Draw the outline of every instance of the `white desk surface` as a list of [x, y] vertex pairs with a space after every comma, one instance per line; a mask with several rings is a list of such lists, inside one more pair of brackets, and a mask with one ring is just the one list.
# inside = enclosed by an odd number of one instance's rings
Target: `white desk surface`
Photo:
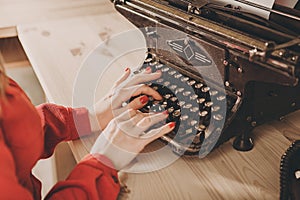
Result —
[[[158, 171], [138, 174], [129, 173], [121, 177], [127, 177], [125, 181], [131, 192], [121, 196], [121, 199], [226, 199], [279, 199], [279, 171], [280, 157], [291, 143], [282, 134], [293, 134], [299, 131], [299, 113], [295, 113], [288, 117], [286, 121], [270, 123], [255, 129], [254, 134], [255, 148], [250, 152], [239, 152], [232, 149], [230, 140], [203, 159], [184, 157], [179, 159], [171, 165]], [[27, 55], [33, 67], [49, 101], [68, 106], [72, 105], [73, 86], [78, 72], [83, 61], [90, 51], [106, 38], [111, 37], [115, 34], [134, 27], [124, 18], [114, 12], [109, 13], [62, 20], [37, 23], [18, 26], [19, 37]], [[110, 84], [122, 73], [124, 68], [131, 64], [135, 65], [140, 61], [129, 60], [127, 64], [125, 60], [123, 65], [109, 68], [108, 77], [111, 81], [101, 88], [109, 88]], [[87, 146], [82, 145], [82, 141], [75, 141], [70, 144], [78, 162], [87, 152]], [[114, 52], [103, 51], [106, 55]], [[107, 46], [111, 45], [108, 41]]]

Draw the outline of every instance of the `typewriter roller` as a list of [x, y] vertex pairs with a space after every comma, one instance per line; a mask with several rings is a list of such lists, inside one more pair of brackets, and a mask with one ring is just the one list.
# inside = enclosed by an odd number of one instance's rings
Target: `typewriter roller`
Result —
[[[237, 12], [229, 6], [222, 6], [204, 1], [164, 0], [126, 0], [114, 2], [117, 10], [140, 29], [144, 35], [148, 46], [148, 55], [143, 65], [134, 73], [138, 73], [147, 67], [151, 67], [152, 71], [162, 70], [162, 77], [148, 84], [164, 96], [162, 101], [151, 100], [142, 110], [143, 112], [167, 110], [170, 115], [166, 122], [173, 121], [177, 122], [173, 132], [161, 138], [168, 143], [177, 154], [194, 154], [205, 155], [215, 148], [229, 139], [235, 136], [234, 148], [244, 151], [252, 149], [251, 129], [269, 120], [277, 119], [300, 108], [300, 88], [299, 84], [300, 50], [300, 40], [297, 33], [289, 28], [247, 13]], [[291, 21], [299, 26], [297, 15]]]

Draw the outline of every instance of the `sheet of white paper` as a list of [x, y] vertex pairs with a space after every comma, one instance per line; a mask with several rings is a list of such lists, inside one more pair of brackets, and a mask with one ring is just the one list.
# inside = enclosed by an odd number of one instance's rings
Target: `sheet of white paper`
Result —
[[[241, 10], [247, 12], [260, 16], [266, 19], [269, 19], [270, 11], [268, 11], [266, 10], [272, 8], [274, 4], [275, 0], [245, 0], [245, 2], [253, 3], [259, 5], [258, 7], [264, 7], [262, 8], [258, 8], [254, 6], [247, 5], [246, 3], [239, 2], [235, 0], [210, 0], [209, 2], [213, 3], [217, 3], [222, 5], [226, 5], [230, 4], [236, 7], [240, 7]], [[266, 9], [262, 9], [265, 8], [267, 8]]]

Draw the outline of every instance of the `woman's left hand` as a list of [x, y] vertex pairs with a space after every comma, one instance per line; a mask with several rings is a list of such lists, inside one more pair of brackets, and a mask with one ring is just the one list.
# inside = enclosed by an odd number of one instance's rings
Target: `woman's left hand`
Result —
[[[152, 96], [155, 100], [161, 100], [162, 98], [160, 94], [156, 91], [150, 87], [142, 83], [150, 81], [157, 79], [161, 76], [161, 72], [159, 71], [152, 73], [149, 66], [146, 70], [140, 73], [130, 77], [131, 71], [129, 68], [125, 68], [125, 72], [119, 80], [115, 82], [115, 83], [108, 95], [96, 103], [94, 110], [90, 115], [92, 130], [94, 131], [99, 130], [104, 130], [110, 121], [115, 117], [129, 109], [137, 110], [141, 108], [147, 104], [148, 100], [148, 96]], [[135, 96], [140, 96], [130, 102], [126, 105], [123, 103]]]

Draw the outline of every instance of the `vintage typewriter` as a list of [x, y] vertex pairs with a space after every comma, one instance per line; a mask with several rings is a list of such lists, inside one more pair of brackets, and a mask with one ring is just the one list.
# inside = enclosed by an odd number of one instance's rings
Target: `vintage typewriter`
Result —
[[253, 142], [251, 138], [251, 129], [269, 120], [277, 119], [300, 108], [300, 87], [299, 83], [300, 57], [300, 32], [299, 13], [295, 10], [290, 9], [287, 15], [286, 8], [276, 7], [278, 12], [272, 11], [272, 20], [267, 20], [254, 14], [242, 11], [234, 6], [230, 5], [218, 4], [218, 1], [176, 0], [114, 0], [115, 8], [119, 12], [140, 29], [144, 35], [148, 48], [147, 55], [144, 64], [134, 73], [138, 73], [150, 65], [152, 71], [161, 70], [163, 75], [160, 79], [147, 83], [165, 98], [161, 101], [152, 100], [142, 109], [143, 112], [169, 110], [169, 116], [167, 121], [176, 121], [176, 127], [173, 132], [160, 138], [170, 145], [177, 154], [196, 154], [203, 156], [234, 136], [234, 149], [245, 151], [253, 149]]

